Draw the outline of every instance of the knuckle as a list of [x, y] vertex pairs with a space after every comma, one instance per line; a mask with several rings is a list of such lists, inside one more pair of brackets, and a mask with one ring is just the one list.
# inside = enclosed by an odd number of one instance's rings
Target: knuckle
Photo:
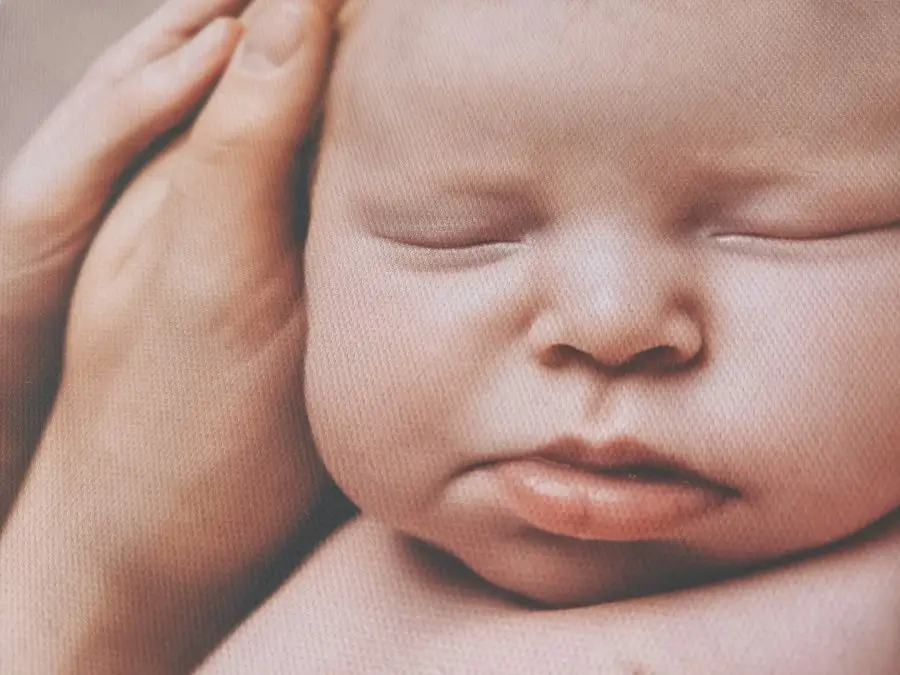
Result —
[[122, 67], [109, 51], [90, 64], [79, 83], [78, 87], [92, 92], [113, 89], [121, 82], [124, 76]]
[[93, 65], [76, 89], [77, 98], [90, 103], [84, 107], [93, 114], [100, 110], [101, 114], [112, 113], [117, 116], [124, 115], [140, 118], [146, 116], [146, 108], [148, 96], [153, 96], [161, 88], [159, 83], [147, 82], [136, 74], [125, 73], [113, 65], [109, 65], [102, 59]]
[[233, 354], [244, 354], [256, 351], [271, 340], [274, 333], [289, 321], [293, 306], [284, 299], [275, 301], [260, 294], [258, 288], [235, 279], [241, 273], [227, 265], [186, 265], [182, 264], [179, 271], [166, 277], [163, 294], [166, 298], [166, 305], [173, 308], [182, 332], [186, 329], [193, 335], [202, 336], [210, 348]]
[[167, 275], [165, 287], [166, 295], [175, 306], [179, 306], [187, 315], [199, 318], [211, 314], [217, 314], [228, 306], [227, 297], [227, 279], [207, 265], [190, 264], [179, 266], [174, 272]]
[[216, 167], [234, 165], [236, 161], [243, 164], [250, 159], [283, 153], [289, 143], [285, 133], [279, 132], [284, 126], [284, 111], [275, 111], [261, 101], [251, 102], [245, 100], [242, 104], [231, 106], [223, 105], [224, 101], [217, 101], [200, 116], [192, 132], [192, 153], [198, 162]]
[[[116, 139], [120, 141], [129, 141], [135, 138], [143, 138], [146, 131], [159, 121], [166, 101], [160, 86], [146, 86], [137, 75], [109, 85], [92, 95], [91, 112], [85, 112], [94, 116], [92, 128], [107, 129], [107, 139]], [[109, 147], [118, 149], [122, 147], [121, 142], [106, 142]], [[166, 127], [160, 127], [160, 133]]]
[[120, 120], [127, 121], [132, 124], [136, 121], [147, 117], [148, 109], [148, 103], [154, 99], [159, 88], [158, 86], [150, 86], [141, 78], [136, 76], [122, 79], [111, 86], [104, 92], [105, 104], [109, 114]]
[[234, 125], [227, 128], [217, 130], [213, 133], [202, 132], [195, 136], [191, 154], [192, 159], [197, 165], [218, 168], [233, 165], [246, 155], [248, 143], [249, 130]]

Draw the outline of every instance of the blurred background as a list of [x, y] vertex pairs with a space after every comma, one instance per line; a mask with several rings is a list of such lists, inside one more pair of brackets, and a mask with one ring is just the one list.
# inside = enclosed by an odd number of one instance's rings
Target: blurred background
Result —
[[0, 0], [0, 172], [18, 149], [80, 77], [90, 63], [105, 49], [160, 4], [163, 0]]

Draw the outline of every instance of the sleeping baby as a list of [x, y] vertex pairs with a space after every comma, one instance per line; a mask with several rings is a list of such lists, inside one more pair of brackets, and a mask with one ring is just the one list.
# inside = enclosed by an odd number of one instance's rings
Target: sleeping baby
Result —
[[[818, 552], [869, 528], [900, 507], [900, 227], [900, 50], [896, 42], [900, 11], [884, 3], [744, 2], [366, 0], [349, 4], [329, 92], [315, 170], [305, 262], [309, 325], [306, 384], [310, 422], [321, 458], [337, 485], [361, 510], [366, 535], [433, 552], [435, 579], [471, 574], [470, 590], [525, 611], [595, 605], [717, 582]], [[362, 558], [349, 543], [341, 574], [364, 585], [374, 558]], [[373, 583], [369, 596], [344, 618], [380, 612], [378, 595], [398, 592]], [[268, 637], [316, 672], [285, 636], [303, 632], [282, 613], [283, 633]], [[297, 614], [315, 615], [301, 593], [293, 593]]]

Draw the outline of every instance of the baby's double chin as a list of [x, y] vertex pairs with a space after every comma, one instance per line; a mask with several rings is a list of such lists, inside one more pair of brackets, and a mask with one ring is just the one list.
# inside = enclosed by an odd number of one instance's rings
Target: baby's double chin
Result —
[[505, 594], [511, 594], [524, 605], [537, 605], [544, 608], [562, 608], [584, 606], [649, 595], [714, 581], [727, 575], [727, 571], [708, 566], [677, 544], [661, 542], [551, 542], [523, 541], [520, 545], [492, 547], [490, 553], [484, 549], [457, 553], [457, 558], [478, 576]]

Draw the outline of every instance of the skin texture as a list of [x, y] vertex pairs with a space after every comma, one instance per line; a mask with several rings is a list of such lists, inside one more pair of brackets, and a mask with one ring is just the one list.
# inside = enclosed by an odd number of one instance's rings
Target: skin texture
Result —
[[[191, 137], [173, 145], [124, 196], [114, 216], [102, 223], [102, 245], [91, 251], [89, 281], [80, 283], [81, 324], [70, 336], [69, 383], [36, 466], [0, 547], [0, 578], [5, 579], [0, 618], [4, 667], [12, 672], [184, 672], [197, 655], [198, 646], [232, 620], [235, 598], [247, 589], [230, 573], [264, 563], [265, 550], [277, 545], [298, 515], [282, 500], [290, 489], [302, 491], [304, 477], [293, 484], [283, 451], [295, 431], [293, 419], [279, 419], [277, 430], [267, 414], [289, 400], [273, 381], [294, 383], [296, 322], [272, 345], [273, 326], [257, 320], [249, 328], [240, 307], [273, 308], [276, 322], [282, 316], [281, 292], [293, 298], [294, 277], [271, 260], [287, 238], [285, 214], [277, 212], [288, 186], [259, 170], [291, 155], [312, 106], [328, 35], [320, 23], [299, 59], [278, 76], [262, 77], [231, 68], [205, 109]], [[447, 655], [459, 658], [457, 672], [476, 672], [489, 658], [512, 673], [558, 671], [561, 653], [577, 672], [624, 663], [617, 653], [610, 662], [609, 643], [628, 644], [627, 673], [645, 662], [649, 634], [659, 647], [665, 672], [672, 673], [672, 653], [687, 647], [694, 658], [682, 672], [709, 672], [709, 644], [685, 644], [684, 621], [727, 656], [747, 665], [741, 649], [725, 653], [744, 632], [750, 614], [726, 592], [711, 615], [705, 597], [697, 604], [676, 599], [636, 614], [643, 634], [616, 612], [599, 623], [601, 609], [525, 616], [521, 612], [493, 614], [497, 601], [465, 593], [403, 553], [406, 544], [383, 526], [350, 528], [310, 566], [313, 596], [300, 595], [291, 607], [320, 632], [323, 625], [343, 626], [347, 632], [327, 631], [324, 636], [357, 640], [351, 629], [362, 627], [370, 645], [378, 639], [388, 672], [448, 672]], [[759, 625], [771, 626], [772, 609], [805, 611], [778, 613], [785, 625], [809, 627], [809, 619], [848, 614], [842, 602], [851, 599], [867, 635], [896, 635], [896, 624], [879, 623], [878, 607], [895, 608], [895, 600], [869, 582], [881, 579], [884, 588], [896, 589], [896, 540], [877, 555], [855, 559], [851, 570], [828, 558], [829, 575], [806, 565], [776, 588], [754, 584], [752, 598], [768, 600], [776, 589], [780, 605], [756, 607]], [[309, 650], [323, 646], [272, 630], [255, 644], [262, 665], [236, 672], [273, 672], [273, 647], [303, 647], [284, 672], [315, 672]], [[843, 648], [843, 631], [821, 631], [811, 630], [819, 659], [824, 645]], [[840, 601], [801, 605], [785, 584], [823, 599], [831, 589]], [[206, 65], [218, 72], [237, 32], [233, 31]], [[765, 655], [753, 639], [754, 654], [783, 666], [783, 655], [767, 639]], [[430, 610], [440, 629], [433, 635], [414, 634]], [[274, 283], [264, 283], [271, 306], [260, 301], [260, 275]], [[722, 609], [741, 621], [737, 626], [717, 620]], [[785, 672], [754, 667], [741, 671], [728, 665], [720, 672]], [[72, 470], [90, 489], [72, 489]], [[205, 279], [227, 280], [236, 285], [202, 285]], [[226, 341], [211, 341], [210, 323]], [[387, 627], [373, 608], [396, 620]], [[196, 407], [199, 396], [220, 404]], [[348, 646], [337, 638], [335, 657]], [[464, 629], [445, 633], [458, 620]], [[255, 353], [251, 368], [240, 368]], [[261, 433], [277, 443], [259, 442]], [[135, 246], [135, 236], [151, 246]], [[214, 377], [229, 378], [219, 388]]]
[[483, 672], [516, 674], [575, 673], [686, 675], [779, 675], [793, 672], [804, 675], [894, 674], [900, 653], [900, 567], [896, 564], [900, 542], [895, 526], [829, 555], [725, 583], [577, 609], [531, 612], [500, 597], [446, 558], [370, 519], [360, 517], [328, 539], [263, 609], [246, 622], [198, 672], [218, 675], [263, 672], [273, 675], [289, 675], [297, 672], [350, 675], [439, 673], [464, 675]]
[[[358, 7], [335, 62], [305, 261], [309, 316], [306, 399], [317, 447], [335, 480], [368, 516], [451, 553], [490, 582], [533, 600], [554, 605], [582, 604], [652, 591], [833, 543], [877, 521], [900, 505], [900, 361], [890, 346], [900, 344], [900, 230], [892, 224], [900, 213], [900, 88], [895, 35], [900, 12], [886, 4], [795, 2], [785, 3], [468, 2], [387, 0]], [[550, 535], [523, 524], [480, 464], [518, 457], [563, 434], [598, 443], [626, 436], [650, 445], [662, 456], [729, 487], [734, 497], [691, 522], [630, 542], [586, 541]]]
[[[20, 151], [0, 178], [0, 429], [0, 525], [5, 520], [35, 448], [58, 387], [67, 312], [79, 266], [102, 221], [103, 212], [130, 166], [150, 147], [193, 111], [223, 69], [236, 28], [232, 16], [248, 4], [237, 0], [170, 0], [99, 58], [86, 75]], [[217, 19], [205, 47], [197, 41], [200, 31]]]
[[[0, 538], [0, 662], [4, 673], [186, 673], [279, 581], [308, 544], [307, 526], [322, 486], [322, 472], [306, 430], [302, 383], [305, 328], [299, 249], [291, 218], [296, 151], [306, 137], [320, 99], [331, 53], [333, 4], [308, 0], [256, 3], [238, 20], [236, 3], [219, 2], [220, 38], [181, 69], [187, 47], [168, 34], [174, 15], [198, 28], [215, 17], [215, 0], [175, 0], [111, 53], [135, 64], [116, 81], [89, 79], [82, 96], [63, 104], [48, 129], [58, 135], [60, 121], [94, 136], [61, 146], [60, 165], [44, 165], [48, 131], [25, 149], [6, 185], [21, 184], [42, 168], [51, 195], [73, 184], [72, 200], [59, 202], [59, 222], [69, 224], [111, 195], [85, 192], [86, 204], [76, 201], [78, 179], [90, 174], [108, 186], [119, 181], [153, 127], [160, 132], [178, 121], [190, 127], [143, 165], [95, 225], [70, 303], [61, 386], [29, 474]], [[88, 116], [91, 87], [114, 137], [106, 144]], [[42, 232], [46, 222], [22, 220], [0, 234]], [[142, 109], [153, 102], [147, 118], [117, 118], [111, 111]], [[281, 67], [261, 68], [267, 46], [276, 47]], [[28, 200], [5, 213], [27, 214]], [[53, 275], [45, 275], [44, 290], [55, 290]], [[142, 77], [158, 83], [156, 91], [140, 85]], [[199, 115], [190, 115], [208, 94]]]

